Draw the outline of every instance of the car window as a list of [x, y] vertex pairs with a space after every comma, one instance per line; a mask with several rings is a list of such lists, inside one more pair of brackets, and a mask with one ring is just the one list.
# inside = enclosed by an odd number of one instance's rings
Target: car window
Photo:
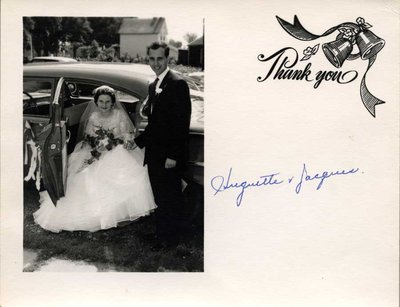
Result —
[[120, 101], [126, 103], [134, 103], [140, 100], [138, 98], [127, 93], [122, 91], [117, 90], [117, 96]]
[[51, 98], [52, 88], [52, 84], [53, 84], [51, 80], [39, 80], [25, 79], [23, 85], [23, 113], [26, 114], [38, 115], [49, 116], [50, 110]]
[[[71, 94], [71, 97], [76, 100], [75, 103], [79, 103], [79, 101], [83, 102], [88, 100], [86, 99], [92, 99], [94, 95], [94, 90], [98, 87], [105, 84], [98, 84], [81, 82], [67, 81], [67, 84]], [[132, 95], [124, 91], [116, 90], [116, 95], [119, 100], [124, 103], [134, 103], [140, 100], [139, 98]]]

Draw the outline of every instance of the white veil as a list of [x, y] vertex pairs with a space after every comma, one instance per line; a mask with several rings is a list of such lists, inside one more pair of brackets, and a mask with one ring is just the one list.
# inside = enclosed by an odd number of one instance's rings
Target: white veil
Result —
[[[122, 117], [121, 121], [123, 121], [126, 129], [126, 133], [130, 133], [132, 140], [135, 134], [136, 129], [133, 123], [124, 107], [119, 100], [117, 93], [114, 89], [108, 86], [104, 85], [94, 89], [93, 94], [100, 90], [106, 93], [113, 93], [115, 96], [115, 103], [112, 108], [119, 111]], [[93, 113], [98, 111], [98, 110], [93, 98], [88, 104], [80, 119], [78, 132], [76, 142], [77, 143], [85, 139], [85, 133], [86, 129], [89, 119]]]

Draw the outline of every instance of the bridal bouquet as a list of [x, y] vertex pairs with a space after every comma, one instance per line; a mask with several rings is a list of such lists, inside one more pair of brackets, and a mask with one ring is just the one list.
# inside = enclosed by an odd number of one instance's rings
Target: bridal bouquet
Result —
[[101, 155], [101, 152], [106, 150], [110, 151], [116, 146], [125, 142], [121, 139], [115, 137], [111, 130], [107, 130], [102, 128], [100, 128], [95, 131], [96, 136], [86, 134], [85, 141], [92, 147], [91, 153], [92, 157], [85, 161], [88, 165], [99, 159]]

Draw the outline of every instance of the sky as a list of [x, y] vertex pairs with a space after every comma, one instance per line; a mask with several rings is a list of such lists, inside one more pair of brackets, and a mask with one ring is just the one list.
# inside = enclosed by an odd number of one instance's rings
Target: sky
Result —
[[183, 45], [187, 45], [183, 37], [187, 33], [195, 33], [200, 38], [203, 34], [203, 18], [195, 15], [193, 16], [188, 16], [187, 14], [184, 16], [163, 14], [159, 16], [137, 16], [140, 18], [161, 17], [165, 17], [167, 26], [168, 35], [167, 40], [172, 39], [176, 41], [181, 41]]
[[168, 32], [168, 38], [180, 41], [185, 44], [183, 37], [186, 33], [195, 33], [200, 38], [203, 34], [203, 20], [201, 19], [193, 20], [189, 20], [181, 19], [177, 20], [173, 18], [168, 18], [166, 17], [167, 28]]

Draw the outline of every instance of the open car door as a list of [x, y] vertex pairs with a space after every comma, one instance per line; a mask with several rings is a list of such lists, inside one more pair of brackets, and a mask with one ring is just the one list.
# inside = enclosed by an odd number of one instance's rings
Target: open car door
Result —
[[59, 199], [65, 195], [66, 188], [67, 168], [67, 131], [66, 122], [63, 113], [63, 103], [65, 92], [63, 87], [67, 86], [63, 78], [60, 78], [57, 85], [51, 109], [51, 115], [50, 119], [51, 127], [51, 131], [45, 141], [43, 149], [43, 183], [52, 201], [55, 205]]

